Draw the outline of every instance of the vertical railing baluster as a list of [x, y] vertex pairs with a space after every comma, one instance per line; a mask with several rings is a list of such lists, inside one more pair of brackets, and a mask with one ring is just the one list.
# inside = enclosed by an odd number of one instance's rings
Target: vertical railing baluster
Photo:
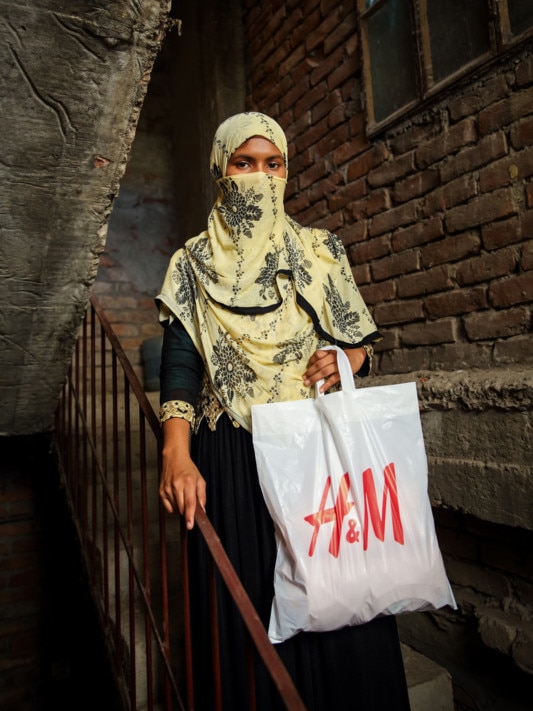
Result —
[[182, 583], [184, 626], [184, 645], [183, 645], [185, 661], [186, 686], [187, 694], [187, 705], [188, 709], [195, 709], [194, 696], [193, 669], [191, 611], [190, 588], [189, 566], [187, 542], [187, 530], [183, 516], [180, 521], [181, 539], [182, 575]]
[[100, 322], [100, 348], [101, 376], [101, 431], [102, 453], [102, 469], [103, 475], [101, 499], [102, 501], [102, 541], [103, 559], [102, 563], [103, 581], [105, 622], [108, 627], [110, 616], [109, 581], [109, 557], [108, 534], [108, 504], [106, 487], [108, 482], [108, 453], [107, 430], [107, 405], [106, 372], [107, 365], [105, 332]]
[[[149, 541], [149, 517], [147, 491], [146, 450], [146, 432], [144, 415], [140, 410], [139, 417], [140, 470], [141, 477], [142, 525], [143, 559], [144, 573], [144, 584], [146, 597], [149, 603], [151, 602], [151, 585], [150, 564]], [[146, 665], [147, 683], [148, 710], [152, 711], [153, 707], [153, 669], [152, 646], [151, 627], [147, 616], [145, 614]]]
[[71, 363], [64, 389], [65, 398], [64, 401], [65, 412], [63, 418], [63, 427], [64, 437], [66, 477], [68, 477], [69, 483], [72, 470], [72, 460], [71, 453], [72, 441], [71, 418], [71, 387], [72, 365]]
[[[125, 453], [126, 513], [127, 539], [130, 549], [134, 555], [133, 500], [132, 485], [131, 431], [130, 394], [129, 381], [124, 373], [124, 431]], [[134, 560], [129, 556], [128, 561], [128, 596], [130, 671], [130, 693], [132, 704], [136, 704], [137, 694], [136, 667], [136, 636]]]
[[213, 680], [214, 705], [215, 711], [222, 711], [222, 686], [220, 660], [220, 642], [218, 618], [217, 586], [216, 582], [215, 569], [212, 558], [208, 557], [208, 564], [209, 588], [210, 614], [210, 625], [212, 650]]
[[[88, 442], [87, 437], [82, 436], [82, 460], [80, 480], [81, 480], [80, 493], [80, 516], [81, 522], [80, 531], [80, 535], [84, 549], [87, 547], [88, 503], [87, 495], [88, 483]], [[87, 411], [87, 345], [88, 341], [87, 334], [87, 321], [85, 318], [82, 325], [82, 331], [80, 339], [82, 352], [81, 353], [81, 370], [80, 374], [82, 391], [81, 396], [82, 415], [85, 419]], [[84, 430], [87, 422], [83, 422], [83, 428]]]
[[117, 358], [114, 349], [111, 353], [112, 374], [112, 475], [114, 512], [113, 521], [113, 540], [114, 582], [114, 610], [115, 644], [118, 668], [117, 672], [121, 674], [124, 666], [123, 655], [121, 600], [120, 591], [121, 587], [120, 554], [120, 543], [119, 526], [120, 518], [119, 479], [118, 422], [117, 377]]
[[[80, 429], [79, 414], [77, 408], [74, 408], [74, 454], [75, 458], [74, 467], [74, 471], [76, 475], [76, 485], [74, 491], [74, 505], [78, 518], [79, 516], [79, 507], [80, 485], [79, 477], [80, 467], [80, 449], [79, 445], [80, 439]], [[76, 343], [75, 351], [74, 370], [74, 392], [79, 394], [80, 360], [80, 343], [79, 339]]]
[[[166, 521], [164, 508], [158, 500], [159, 514], [159, 541], [160, 561], [162, 604], [163, 647], [163, 652], [168, 663], [171, 664], [170, 620], [169, 615], [168, 571], [168, 564], [166, 540]], [[165, 706], [168, 710], [172, 708], [172, 688], [169, 677], [165, 676]], [[161, 460], [160, 451], [157, 452], [158, 464], [158, 473], [161, 469]]]
[[90, 373], [91, 395], [91, 435], [93, 443], [91, 475], [91, 509], [92, 513], [91, 518], [92, 523], [91, 530], [91, 547], [89, 552], [91, 569], [94, 577], [98, 578], [99, 573], [97, 563], [98, 535], [97, 482], [98, 444], [97, 428], [96, 375], [96, 320], [93, 305], [87, 312], [90, 319], [90, 347], [91, 356]]

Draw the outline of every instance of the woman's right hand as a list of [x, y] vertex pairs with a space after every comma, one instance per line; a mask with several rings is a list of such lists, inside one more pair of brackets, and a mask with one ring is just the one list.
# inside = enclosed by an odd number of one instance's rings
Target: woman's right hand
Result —
[[163, 434], [164, 442], [162, 454], [162, 470], [159, 491], [159, 495], [166, 510], [170, 513], [178, 511], [184, 516], [187, 529], [192, 529], [194, 525], [194, 517], [197, 503], [205, 510], [206, 500], [206, 483], [190, 456], [189, 449], [189, 434], [190, 426], [187, 421], [179, 418], [172, 418], [163, 422]]

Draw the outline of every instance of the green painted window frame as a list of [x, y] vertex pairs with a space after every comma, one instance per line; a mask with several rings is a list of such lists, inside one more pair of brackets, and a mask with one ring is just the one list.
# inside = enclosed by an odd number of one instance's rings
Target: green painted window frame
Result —
[[[465, 23], [457, 25], [457, 17], [440, 12], [444, 3], [439, 0], [357, 0], [363, 74], [363, 93], [367, 122], [367, 134], [371, 136], [384, 130], [400, 119], [427, 103], [480, 68], [489, 65], [533, 36], [533, 2], [529, 0], [476, 0], [479, 4], [479, 24], [474, 26], [477, 19], [476, 13], [470, 12], [470, 26]], [[438, 41], [453, 48], [453, 41], [465, 37], [464, 48], [465, 60], [461, 55], [454, 57], [441, 50], [441, 58], [451, 56], [450, 64], [456, 64], [448, 71], [436, 68]], [[472, 28], [478, 32], [479, 46], [477, 53], [467, 58]], [[448, 21], [450, 25], [443, 27], [439, 25]], [[452, 7], [456, 0], [447, 0]], [[436, 17], [440, 22], [436, 28]]]

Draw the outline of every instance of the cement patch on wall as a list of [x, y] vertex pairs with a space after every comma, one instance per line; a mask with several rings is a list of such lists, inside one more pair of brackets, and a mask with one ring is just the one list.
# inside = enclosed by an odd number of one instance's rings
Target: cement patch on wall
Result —
[[533, 398], [533, 369], [493, 369], [448, 372], [417, 372], [412, 374], [371, 377], [361, 384], [364, 386], [416, 381], [429, 469], [429, 493], [433, 504], [448, 506], [488, 521], [533, 530], [533, 445], [531, 413]]

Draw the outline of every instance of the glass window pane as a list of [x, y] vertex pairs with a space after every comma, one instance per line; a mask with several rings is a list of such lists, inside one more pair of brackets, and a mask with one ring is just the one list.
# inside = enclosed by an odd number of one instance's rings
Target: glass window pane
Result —
[[409, 0], [389, 0], [367, 19], [367, 26], [374, 115], [375, 121], [379, 122], [417, 97], [417, 85], [415, 55], [415, 38], [412, 24]]
[[440, 81], [490, 50], [489, 21], [488, 4], [487, 0], [427, 0], [427, 15], [428, 19], [433, 71], [433, 84]]
[[533, 2], [530, 0], [508, 0], [508, 6], [510, 26], [512, 34], [517, 35], [525, 31], [533, 26]]

